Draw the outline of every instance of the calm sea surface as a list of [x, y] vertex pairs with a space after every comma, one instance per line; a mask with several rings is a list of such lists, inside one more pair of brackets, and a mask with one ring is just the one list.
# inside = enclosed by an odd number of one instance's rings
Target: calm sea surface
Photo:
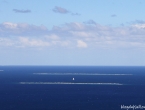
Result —
[[[0, 66], [0, 110], [128, 110], [126, 109], [121, 108], [122, 105], [127, 106], [134, 105], [138, 106], [140, 105], [145, 107], [145, 67], [125, 67], [97, 66]], [[135, 110], [144, 110], [139, 108]], [[130, 110], [134, 109], [129, 109]]]

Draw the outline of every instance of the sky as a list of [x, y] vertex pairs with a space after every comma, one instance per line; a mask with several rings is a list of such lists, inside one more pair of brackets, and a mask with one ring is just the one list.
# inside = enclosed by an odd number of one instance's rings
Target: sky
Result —
[[69, 0], [0, 0], [0, 65], [54, 65], [81, 66], [145, 66], [145, 12], [144, 14], [145, 6], [145, 0], [79, 0], [75, 1]]

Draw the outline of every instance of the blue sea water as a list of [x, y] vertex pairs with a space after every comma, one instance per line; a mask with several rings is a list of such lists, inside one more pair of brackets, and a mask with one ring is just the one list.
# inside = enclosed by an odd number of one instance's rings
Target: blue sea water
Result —
[[140, 105], [145, 106], [145, 67], [129, 66], [98, 66], [0, 66], [0, 110], [121, 110], [121, 105], [129, 106], [130, 105]]

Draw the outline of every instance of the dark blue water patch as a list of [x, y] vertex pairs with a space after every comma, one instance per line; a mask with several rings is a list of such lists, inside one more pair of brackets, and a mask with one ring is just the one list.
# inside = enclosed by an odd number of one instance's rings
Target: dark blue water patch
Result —
[[109, 108], [109, 110], [120, 110], [120, 106], [124, 104], [125, 105], [136, 104], [134, 105], [140, 104], [144, 105], [145, 103], [145, 93], [144, 95], [145, 90], [144, 86], [98, 86], [90, 85], [92, 86], [86, 85], [36, 85], [6, 85], [1, 88], [0, 93], [0, 98], [1, 96], [0, 103], [1, 109], [6, 110], [43, 110], [41, 109], [48, 110], [93, 110], [97, 109], [101, 110], [105, 110]]
[[[1, 110], [120, 110], [122, 105], [145, 105], [145, 67], [82, 67], [62, 67], [52, 66], [0, 66], [0, 70], [5, 70], [0, 72], [0, 106]], [[126, 85], [108, 85], [110, 86], [104, 85], [59, 85], [30, 84], [19, 84], [19, 82], [68, 82], [79, 83], [77, 82], [86, 83], [120, 83]], [[115, 74], [133, 74], [131, 75], [116, 76], [114, 75], [110, 76], [104, 75], [100, 76], [78, 75], [35, 75], [32, 73], [86, 73]], [[75, 79], [74, 81], [72, 80], [73, 76]]]

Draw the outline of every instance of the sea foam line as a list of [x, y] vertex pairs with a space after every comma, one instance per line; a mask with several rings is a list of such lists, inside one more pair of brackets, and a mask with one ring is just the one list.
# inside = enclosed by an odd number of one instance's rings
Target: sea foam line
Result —
[[66, 84], [71, 85], [124, 85], [120, 83], [80, 83], [66, 82], [19, 82], [19, 84], [59, 84], [68, 85]]
[[92, 73], [88, 74], [90, 73], [32, 73], [35, 75], [119, 75], [117, 76], [122, 75], [133, 75], [131, 74], [106, 74]]

